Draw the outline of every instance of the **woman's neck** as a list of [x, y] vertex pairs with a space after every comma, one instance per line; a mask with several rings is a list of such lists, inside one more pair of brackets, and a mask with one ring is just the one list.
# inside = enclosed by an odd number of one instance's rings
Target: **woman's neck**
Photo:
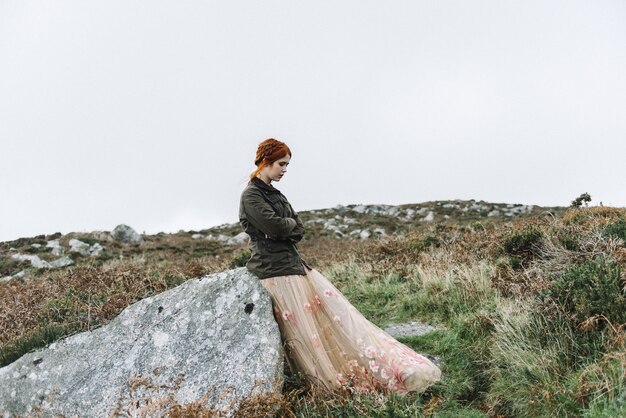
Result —
[[268, 177], [263, 176], [263, 174], [259, 174], [258, 176], [257, 174], [257, 178], [261, 179], [263, 182], [269, 185], [270, 185], [272, 180]]

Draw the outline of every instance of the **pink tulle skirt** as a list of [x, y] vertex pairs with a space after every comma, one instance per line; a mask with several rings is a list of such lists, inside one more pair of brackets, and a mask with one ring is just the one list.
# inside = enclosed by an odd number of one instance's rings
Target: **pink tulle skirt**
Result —
[[306, 275], [278, 276], [261, 280], [261, 284], [271, 295], [275, 317], [281, 331], [287, 359], [292, 371], [304, 373], [311, 383], [321, 385], [329, 389], [348, 388], [370, 391], [386, 390], [395, 394], [405, 394], [409, 392], [421, 392], [441, 378], [441, 370], [428, 359], [395, 339], [367, 319], [317, 270], [305, 268]]

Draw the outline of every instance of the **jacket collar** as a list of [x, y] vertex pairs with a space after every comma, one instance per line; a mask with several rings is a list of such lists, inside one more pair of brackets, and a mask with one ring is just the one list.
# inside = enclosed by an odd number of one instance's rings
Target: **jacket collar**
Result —
[[264, 181], [257, 177], [252, 178], [252, 184], [256, 185], [258, 187], [271, 193], [280, 193], [280, 191], [272, 186], [265, 183]]

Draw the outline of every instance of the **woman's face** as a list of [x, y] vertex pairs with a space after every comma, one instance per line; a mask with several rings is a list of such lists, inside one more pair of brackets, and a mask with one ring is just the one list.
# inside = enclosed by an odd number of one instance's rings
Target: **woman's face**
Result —
[[267, 178], [271, 181], [280, 181], [280, 180], [286, 172], [291, 157], [287, 154], [286, 156], [276, 161], [269, 166], [265, 167], [263, 171]]

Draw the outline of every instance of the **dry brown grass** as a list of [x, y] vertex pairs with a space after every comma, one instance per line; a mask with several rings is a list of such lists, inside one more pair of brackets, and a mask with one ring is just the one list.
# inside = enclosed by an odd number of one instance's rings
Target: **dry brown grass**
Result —
[[298, 245], [299, 251], [303, 259], [312, 266], [319, 270], [324, 270], [336, 264], [346, 262], [354, 252], [362, 248], [369, 248], [373, 245], [375, 245], [375, 241], [367, 241], [340, 239], [332, 237], [320, 237], [315, 239], [301, 241]]
[[[615, 259], [626, 267], [626, 248], [620, 240], [604, 236], [601, 229], [619, 219], [626, 219], [626, 209], [606, 208], [581, 208], [568, 211], [562, 219], [546, 215], [514, 220], [500, 225], [436, 225], [408, 231], [403, 238], [391, 237], [364, 241], [321, 237], [302, 241], [299, 246], [303, 258], [318, 270], [327, 271], [340, 264], [357, 263], [363, 276], [355, 279], [362, 280], [372, 276], [383, 277], [391, 273], [404, 277], [436, 277], [440, 281], [449, 276], [480, 277], [475, 272], [464, 274], [485, 261], [495, 267], [481, 286], [492, 286], [500, 295], [520, 300], [545, 290], [554, 276], [560, 275], [573, 265], [600, 255]], [[50, 272], [22, 281], [15, 280], [0, 285], [0, 344], [8, 344], [49, 323], [73, 324], [81, 330], [87, 330], [110, 321], [124, 308], [135, 301], [168, 289], [187, 279], [229, 269], [234, 249], [218, 252], [220, 257], [189, 257], [194, 249], [206, 250], [206, 243], [192, 243], [189, 238], [181, 235], [159, 240], [148, 240], [143, 252], [120, 247], [123, 260], [111, 260], [101, 266], [91, 265], [68, 268], [64, 271]], [[349, 404], [350, 410], [366, 416], [377, 402], [381, 406], [388, 400], [381, 395], [380, 399], [352, 392], [320, 392], [315, 388], [291, 385], [279, 393], [241, 399], [238, 416], [307, 416], [323, 415]], [[580, 398], [586, 402], [607, 394], [606, 381], [614, 382], [624, 363], [624, 323], [613, 326], [612, 343], [615, 349], [582, 376]], [[523, 260], [517, 265], [509, 263], [512, 256], [505, 251], [504, 242], [512, 236], [523, 233], [532, 227], [542, 233], [537, 246], [519, 256]], [[157, 394], [154, 399], [162, 399], [162, 406], [172, 416], [219, 416], [216, 409], [200, 402], [188, 405], [177, 405], [165, 394]], [[600, 318], [589, 318], [581, 326], [581, 331], [592, 332], [597, 328]], [[435, 411], [441, 401], [434, 397], [427, 403], [425, 411]], [[463, 301], [481, 292], [469, 286]]]
[[625, 219], [626, 213], [626, 208], [621, 208], [598, 206], [594, 207], [573, 209], [568, 210], [563, 216], [562, 220], [565, 225], [570, 225], [572, 224], [592, 227], [597, 226], [601, 227], [621, 219]]
[[[301, 242], [300, 251], [304, 259], [320, 271], [325, 271], [336, 265], [352, 260], [366, 267], [370, 275], [383, 276], [390, 272], [405, 276], [415, 275], [418, 266], [447, 268], [451, 265], [467, 265], [482, 259], [496, 261], [497, 268], [493, 278], [493, 285], [507, 295], [536, 294], [547, 286], [550, 276], [563, 271], [573, 259], [611, 253], [618, 261], [626, 262], [626, 249], [619, 245], [619, 240], [604, 237], [598, 232], [602, 226], [626, 217], [626, 209], [595, 207], [569, 210], [562, 219], [546, 216], [524, 218], [500, 225], [476, 228], [470, 226], [438, 225], [411, 231], [403, 238], [393, 237], [363, 241], [321, 237]], [[39, 327], [51, 323], [73, 323], [78, 329], [87, 330], [107, 322], [134, 301], [170, 288], [187, 279], [229, 269], [233, 251], [222, 252], [219, 258], [213, 256], [188, 258], [193, 248], [209, 245], [184, 235], [170, 234], [157, 237], [148, 237], [140, 250], [129, 246], [120, 246], [118, 257], [100, 265], [85, 265], [60, 271], [51, 271], [26, 280], [16, 280], [0, 284], [0, 345], [14, 340]], [[524, 230], [531, 225], [544, 233], [538, 258], [517, 269], [500, 260], [504, 254], [502, 242], [506, 237]], [[580, 237], [580, 251], [567, 250], [560, 241], [563, 232], [575, 237]], [[173, 248], [187, 248], [183, 251], [170, 250]]]
[[607, 353], [598, 361], [586, 368], [579, 378], [577, 396], [583, 405], [587, 405], [597, 399], [603, 398], [612, 403], [626, 388], [626, 352], [622, 345], [622, 351]]
[[[173, 381], [166, 384], [158, 383], [154, 377], [132, 376], [127, 383], [127, 392], [118, 399], [117, 406], [111, 416], [138, 417], [166, 416], [171, 417], [223, 417], [230, 416], [235, 418], [266, 417], [331, 416], [333, 411], [350, 409], [350, 416], [369, 416], [373, 408], [383, 409], [390, 400], [390, 394], [383, 389], [371, 390], [355, 387], [349, 384], [337, 390], [329, 390], [321, 385], [313, 385], [299, 376], [295, 376], [280, 389], [276, 384], [273, 391], [267, 391], [265, 383], [259, 380], [245, 396], [237, 396], [234, 388], [227, 388], [217, 392], [215, 386], [210, 386], [202, 397], [192, 402], [181, 404], [175, 399], [185, 377], [182, 373]], [[412, 408], [416, 394], [408, 394], [401, 398], [396, 407], [406, 398], [404, 408]], [[433, 410], [442, 399], [436, 399], [428, 404]]]
[[81, 330], [88, 330], [111, 320], [130, 304], [145, 297], [156, 294], [179, 284], [188, 279], [225, 270], [228, 260], [211, 258], [194, 260], [187, 262], [172, 263], [162, 266], [149, 265], [140, 259], [113, 260], [101, 266], [84, 265], [59, 271], [50, 271], [26, 280], [15, 280], [0, 284], [0, 344], [4, 344], [40, 327], [53, 323], [69, 323]]

